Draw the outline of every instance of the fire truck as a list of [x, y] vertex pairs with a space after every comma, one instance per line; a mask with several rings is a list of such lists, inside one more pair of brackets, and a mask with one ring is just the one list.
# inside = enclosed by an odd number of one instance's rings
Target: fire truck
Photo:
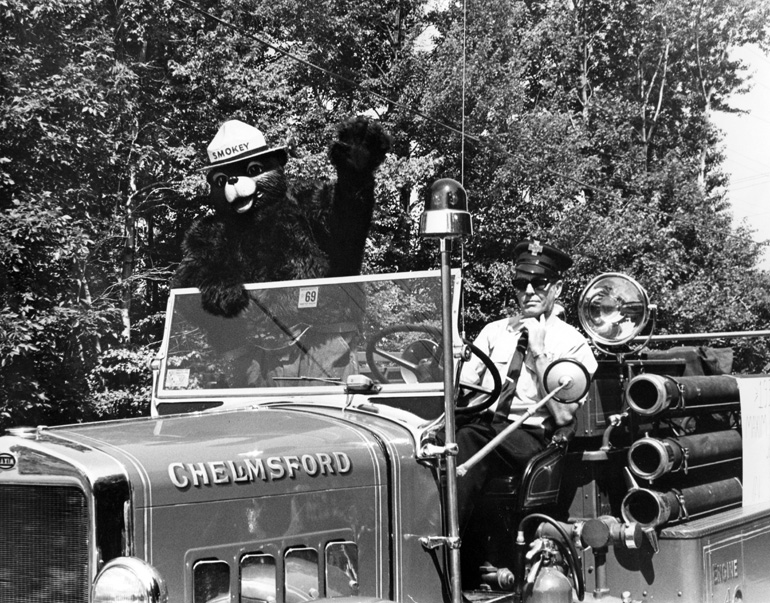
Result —
[[[456, 466], [453, 434], [457, 422], [490, 406], [499, 391], [499, 380], [488, 390], [460, 381], [458, 369], [471, 354], [481, 354], [461, 333], [462, 273], [450, 265], [451, 238], [465, 219], [445, 207], [426, 220], [425, 230], [440, 240], [441, 266], [439, 270], [246, 285], [253, 303], [240, 317], [224, 319], [203, 312], [197, 289], [171, 290], [162, 345], [153, 366], [152, 416], [87, 424], [12, 428], [0, 438], [0, 600], [4, 603], [296, 603], [334, 599], [344, 602], [449, 603], [506, 601], [680, 603], [770, 601], [770, 503], [767, 496], [769, 379], [763, 375], [732, 375], [729, 349], [704, 346], [708, 333], [666, 350], [654, 336], [655, 309], [642, 286], [629, 276], [608, 272], [590, 282], [579, 299], [578, 318], [595, 346], [600, 367], [592, 379], [577, 363], [556, 361], [546, 375], [546, 399], [582, 400], [573, 437], [556, 437], [521, 475], [492, 481], [468, 530], [458, 533], [456, 485], [473, 466]], [[483, 400], [464, 407], [467, 392]], [[467, 569], [467, 557], [482, 560]]]

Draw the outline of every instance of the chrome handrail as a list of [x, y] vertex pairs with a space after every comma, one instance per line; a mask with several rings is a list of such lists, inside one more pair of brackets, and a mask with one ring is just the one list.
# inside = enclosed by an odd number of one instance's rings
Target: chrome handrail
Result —
[[764, 337], [770, 337], [770, 330], [757, 330], [755, 331], [737, 331], [715, 332], [684, 334], [668, 334], [648, 336], [637, 336], [631, 341], [645, 341], [649, 336], [649, 341], [684, 341], [725, 338], [741, 338]]

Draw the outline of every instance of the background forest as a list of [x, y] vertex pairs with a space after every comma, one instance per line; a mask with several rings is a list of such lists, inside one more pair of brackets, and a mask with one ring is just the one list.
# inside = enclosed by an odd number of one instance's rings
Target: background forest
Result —
[[[147, 411], [150, 375], [145, 363], [159, 345], [169, 278], [179, 260], [182, 235], [193, 219], [206, 212], [205, 148], [223, 120], [237, 118], [260, 127], [272, 145], [287, 141], [296, 149], [287, 169], [295, 177], [331, 175], [325, 152], [338, 120], [365, 112], [380, 118], [395, 137], [394, 151], [378, 174], [378, 209], [366, 260], [367, 273], [431, 268], [437, 264], [435, 241], [422, 241], [416, 232], [425, 188], [441, 176], [461, 180], [467, 189], [476, 232], [456, 258], [466, 269], [469, 335], [484, 321], [509, 311], [511, 251], [517, 239], [531, 235], [558, 245], [578, 258], [565, 296], [574, 323], [574, 300], [590, 278], [603, 271], [626, 272], [643, 284], [660, 308], [659, 332], [765, 329], [770, 319], [770, 276], [756, 268], [761, 251], [746, 226], [732, 223], [713, 112], [729, 110], [726, 99], [747, 84], [729, 49], [748, 42], [769, 49], [770, 3], [761, 0], [489, 0], [462, 3], [413, 0], [22, 0], [0, 1], [0, 427], [133, 415]], [[738, 348], [738, 369], [759, 370], [770, 360], [764, 340], [748, 340]]]

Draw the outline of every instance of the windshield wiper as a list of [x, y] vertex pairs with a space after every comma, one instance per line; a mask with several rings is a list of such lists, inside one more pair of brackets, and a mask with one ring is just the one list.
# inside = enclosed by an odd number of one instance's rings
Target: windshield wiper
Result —
[[332, 378], [300, 376], [296, 377], [281, 377], [275, 376], [270, 378], [275, 381], [315, 381], [329, 383], [339, 384], [339, 385], [343, 384], [342, 379], [338, 378]]

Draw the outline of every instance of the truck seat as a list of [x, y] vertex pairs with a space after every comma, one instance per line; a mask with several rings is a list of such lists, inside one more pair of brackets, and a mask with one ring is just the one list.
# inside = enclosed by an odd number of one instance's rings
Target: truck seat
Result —
[[537, 508], [555, 505], [558, 499], [564, 468], [564, 463], [569, 443], [575, 435], [575, 422], [556, 429], [547, 447], [530, 460], [521, 476], [508, 476], [492, 479], [487, 484], [484, 496], [494, 499], [503, 499], [512, 500], [516, 512], [521, 513], [530, 511]]

